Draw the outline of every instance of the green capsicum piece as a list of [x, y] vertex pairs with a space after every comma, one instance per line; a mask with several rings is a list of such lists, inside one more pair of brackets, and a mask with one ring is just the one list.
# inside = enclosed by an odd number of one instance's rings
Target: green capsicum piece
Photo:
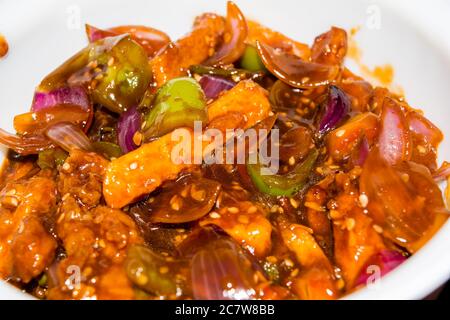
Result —
[[148, 293], [165, 296], [174, 295], [178, 293], [186, 293], [188, 289], [188, 279], [190, 271], [188, 261], [172, 259], [170, 260], [147, 247], [142, 245], [134, 245], [129, 248], [125, 265], [125, 270], [129, 279], [139, 288]]
[[109, 37], [95, 41], [80, 51], [43, 79], [39, 86], [39, 90], [47, 91], [68, 85], [83, 85], [89, 88], [93, 102], [101, 104], [113, 112], [120, 113], [139, 103], [141, 99], [151, 82], [151, 71], [148, 62], [148, 58], [143, 48], [128, 35], [121, 35], [114, 37]]
[[37, 165], [42, 169], [53, 169], [64, 164], [65, 161], [68, 156], [68, 153], [63, 150], [59, 148], [55, 148], [57, 149], [50, 149], [42, 151], [39, 153], [37, 161]]
[[316, 149], [312, 149], [305, 160], [297, 165], [292, 171], [284, 175], [275, 174], [271, 175], [261, 175], [261, 170], [262, 166], [259, 164], [247, 164], [247, 170], [252, 181], [259, 191], [272, 196], [285, 196], [290, 197], [292, 196], [303, 188], [311, 172], [318, 157], [319, 153]]
[[96, 142], [92, 142], [93, 150], [108, 159], [117, 158], [121, 156], [123, 154], [121, 148], [117, 144], [109, 142], [103, 141], [100, 141]]
[[248, 70], [242, 69], [230, 68], [226, 68], [215, 67], [200, 65], [194, 65], [189, 68], [191, 73], [201, 75], [214, 75], [223, 77], [228, 78], [236, 82], [243, 80], [250, 79], [256, 81], [261, 80], [266, 73], [260, 71], [258, 72], [253, 72]]
[[208, 119], [206, 105], [206, 99], [202, 89], [197, 81], [188, 77], [182, 77], [170, 80], [158, 90], [152, 108], [145, 117], [144, 137], [148, 138], [157, 137], [165, 134], [179, 127], [194, 127], [194, 121], [200, 121], [206, 125]]
[[260, 57], [259, 56], [257, 49], [253, 46], [251, 45], [247, 45], [243, 54], [241, 58], [240, 59], [240, 66], [244, 69], [253, 72], [257, 72], [266, 71], [266, 69]]

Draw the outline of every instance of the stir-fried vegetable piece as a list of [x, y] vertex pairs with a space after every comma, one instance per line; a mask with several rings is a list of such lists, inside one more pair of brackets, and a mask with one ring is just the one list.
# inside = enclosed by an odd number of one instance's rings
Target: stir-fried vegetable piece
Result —
[[370, 150], [370, 146], [368, 141], [364, 134], [360, 140], [358, 144], [353, 150], [350, 157], [350, 160], [353, 165], [362, 167], [365, 161], [368, 156]]
[[200, 222], [200, 226], [214, 225], [219, 227], [225, 231], [230, 236], [255, 256], [262, 258], [271, 250], [271, 239], [272, 227], [269, 221], [265, 216], [265, 212], [258, 206], [249, 201], [241, 201], [234, 203], [230, 203], [221, 207], [217, 212], [211, 214]]
[[82, 109], [78, 106], [70, 105], [63, 105], [55, 107], [44, 109], [40, 111], [21, 114], [14, 117], [14, 127], [18, 134], [25, 135], [25, 136], [42, 134], [48, 127], [61, 122], [69, 122], [83, 128], [87, 125], [91, 118], [90, 113]]
[[307, 226], [312, 230], [315, 240], [329, 258], [333, 257], [333, 250], [334, 240], [332, 234], [332, 223], [329, 216], [329, 212], [322, 210], [327, 204], [328, 197], [327, 192], [329, 190], [323, 188], [319, 185], [315, 185], [309, 188], [304, 197], [305, 205], [306, 214], [305, 214]]
[[94, 101], [103, 105], [112, 111], [120, 113], [133, 106], [137, 105], [150, 83], [151, 79], [151, 73], [148, 64], [147, 56], [144, 50], [128, 36], [117, 36], [122, 38], [109, 50], [103, 52], [95, 50], [91, 52], [91, 61], [95, 61], [98, 65], [105, 68], [101, 76], [96, 77], [98, 84], [92, 85], [92, 96]]
[[159, 90], [154, 101], [154, 106], [145, 117], [144, 136], [147, 138], [158, 137], [180, 127], [185, 127], [194, 128], [194, 122], [199, 121], [206, 125], [207, 119], [206, 102], [205, 96], [201, 87], [198, 82], [191, 78], [184, 77], [182, 78], [176, 78], [169, 81], [163, 86]]
[[39, 91], [48, 91], [69, 85], [83, 85], [89, 87], [93, 101], [103, 105], [115, 112], [119, 113], [138, 103], [150, 83], [151, 77], [147, 55], [143, 49], [127, 35], [104, 38], [92, 43], [87, 47], [79, 52], [50, 74], [42, 81], [39, 87]]
[[37, 164], [41, 169], [45, 169], [48, 168], [52, 169], [57, 167], [63, 165], [64, 162], [68, 155], [66, 152], [59, 148], [55, 148], [55, 149], [46, 150], [39, 153], [38, 157]]
[[391, 98], [386, 98], [384, 101], [381, 114], [381, 126], [378, 140], [380, 151], [384, 159], [391, 165], [397, 164], [402, 161], [410, 160], [411, 156], [411, 138], [406, 118], [399, 104]]
[[383, 230], [383, 235], [412, 253], [417, 251], [438, 229], [448, 219], [448, 213], [445, 207], [440, 189], [433, 180], [429, 170], [424, 166], [412, 162], [404, 163], [394, 168], [387, 164], [377, 149], [373, 149], [366, 160], [363, 169], [360, 180], [360, 189], [368, 198], [368, 213]]
[[136, 140], [136, 135], [141, 138], [140, 133], [142, 121], [142, 116], [137, 107], [133, 106], [126, 111], [121, 114], [119, 119], [117, 123], [117, 137], [118, 143], [122, 151], [126, 153], [136, 149], [141, 143], [142, 138]]
[[51, 126], [46, 129], [45, 134], [54, 144], [59, 146], [68, 152], [70, 152], [76, 149], [87, 151], [92, 151], [93, 147], [91, 142], [81, 129], [69, 122], [60, 122]]
[[347, 94], [351, 101], [351, 107], [352, 111], [366, 112], [370, 110], [370, 101], [373, 96], [373, 92], [374, 90], [371, 84], [360, 77], [352, 73], [345, 67], [342, 73], [342, 77], [339, 87]]
[[256, 81], [260, 80], [264, 76], [264, 72], [254, 72], [244, 69], [238, 69], [231, 67], [225, 67], [227, 68], [219, 67], [215, 67], [200, 65], [192, 65], [189, 69], [191, 73], [201, 75], [205, 75], [218, 76], [226, 78], [231, 80], [234, 82], [238, 82], [242, 80], [250, 79]]
[[221, 45], [212, 57], [211, 57], [204, 63], [210, 65], [219, 65], [217, 64], [225, 65], [233, 63], [241, 56], [245, 49], [245, 44], [244, 42], [247, 36], [247, 25], [244, 16], [238, 7], [232, 1], [228, 1], [227, 6], [227, 14], [225, 26], [225, 31]]
[[154, 252], [146, 246], [140, 245], [134, 245], [129, 248], [125, 265], [126, 271], [129, 278], [134, 284], [146, 291], [153, 294], [158, 295], [175, 297], [186, 294], [187, 286], [189, 282], [187, 278], [190, 277], [188, 261], [184, 260], [171, 260]]
[[223, 18], [214, 14], [204, 14], [196, 18], [192, 32], [179, 40], [170, 43], [163, 49], [149, 62], [153, 73], [155, 86], [159, 87], [169, 80], [178, 77], [187, 75], [187, 72], [190, 66], [200, 64], [210, 57], [216, 46], [220, 41], [225, 28], [225, 23]]
[[377, 115], [367, 112], [355, 116], [348, 121], [343, 125], [332, 131], [326, 136], [327, 145], [329, 154], [334, 160], [339, 161], [347, 159], [358, 146], [362, 138], [365, 137], [370, 145], [375, 141], [378, 133], [378, 125], [379, 121]]
[[398, 251], [390, 250], [383, 250], [371, 257], [364, 267], [362, 268], [361, 273], [358, 277], [356, 281], [355, 286], [361, 285], [365, 285], [369, 281], [371, 276], [373, 273], [373, 267], [375, 266], [379, 267], [380, 273], [380, 277], [385, 275], [394, 269], [405, 261], [406, 261], [406, 257]]
[[336, 27], [332, 27], [328, 32], [322, 34], [315, 38], [314, 43], [311, 49], [311, 61], [316, 62], [321, 64], [334, 65], [341, 65], [347, 53], [347, 34], [345, 30]]
[[7, 132], [0, 128], [0, 144], [1, 144], [13, 150], [21, 155], [25, 155], [36, 154], [47, 149], [52, 148], [52, 144], [42, 135], [26, 137], [14, 135]]
[[249, 259], [238, 245], [226, 238], [220, 238], [207, 244], [195, 254], [192, 260], [192, 266], [191, 270], [193, 295], [195, 299], [216, 300], [248, 300], [256, 297], [258, 293], [255, 289], [258, 283], [266, 281], [264, 277], [255, 267], [251, 260]]
[[324, 105], [325, 109], [323, 115], [320, 120], [318, 125], [318, 129], [321, 134], [333, 129], [341, 122], [350, 110], [350, 102], [347, 96], [342, 90], [335, 86], [331, 84], [329, 91], [327, 100]]
[[338, 295], [338, 291], [334, 282], [332, 266], [330, 262], [308, 229], [301, 225], [295, 224], [289, 224], [283, 222], [280, 227], [282, 239], [285, 244], [295, 255], [303, 270], [293, 282], [293, 289], [300, 299], [335, 299]]
[[212, 103], [208, 105], [208, 117], [210, 122], [229, 113], [235, 112], [245, 115], [245, 128], [251, 127], [260, 121], [268, 117], [271, 108], [268, 100], [267, 93], [263, 88], [251, 80], [246, 80], [240, 82], [234, 87], [222, 95]]
[[435, 170], [437, 166], [436, 161], [438, 146], [443, 139], [443, 133], [432, 123], [422, 115], [415, 111], [410, 111], [406, 114], [406, 118], [411, 136], [412, 150], [411, 160], [415, 162], [423, 164], [431, 170]]
[[257, 72], [266, 70], [264, 65], [260, 58], [257, 50], [254, 46], [250, 45], [247, 45], [239, 63], [242, 68], [253, 72]]
[[280, 160], [285, 161], [283, 162], [288, 163], [293, 159], [297, 162], [303, 160], [314, 147], [314, 144], [310, 130], [302, 126], [298, 126], [300, 127], [290, 129], [284, 134], [282, 136], [280, 140], [279, 152]]
[[271, 47], [280, 49], [284, 52], [295, 55], [306, 61], [309, 60], [310, 54], [310, 49], [308, 45], [295, 41], [280, 33], [272, 30], [254, 21], [247, 19], [248, 32], [247, 43], [251, 45], [256, 46], [257, 41], [270, 45]]
[[185, 133], [185, 129], [178, 129], [171, 133], [167, 134], [154, 141], [144, 145], [137, 149], [122, 156], [122, 157], [112, 160], [107, 170], [103, 185], [103, 189], [104, 197], [108, 205], [114, 208], [120, 208], [136, 200], [141, 196], [149, 193], [156, 189], [163, 181], [175, 179], [180, 172], [190, 167], [190, 164], [184, 164], [182, 159], [172, 159], [172, 150], [179, 142], [172, 138], [172, 133], [176, 136], [181, 136]]
[[112, 159], [120, 157], [123, 154], [121, 149], [119, 145], [109, 142], [102, 141], [92, 142], [92, 149], [97, 153], [103, 156], [107, 159]]
[[184, 223], [197, 220], [208, 214], [214, 205], [221, 188], [220, 183], [206, 178], [188, 178], [183, 180], [179, 180], [164, 186], [162, 190], [148, 205], [150, 217], [150, 221], [157, 223]]
[[31, 107], [31, 111], [36, 112], [40, 111], [44, 109], [51, 108], [62, 105], [69, 105], [78, 106], [82, 109], [86, 111], [90, 111], [92, 107], [91, 108], [91, 103], [85, 89], [80, 86], [74, 86], [72, 87], [63, 87], [47, 92], [35, 92], [33, 99], [33, 102]]
[[279, 79], [292, 86], [298, 88], [309, 88], [327, 85], [339, 75], [339, 67], [304, 61], [298, 57], [281, 51], [261, 42], [257, 42], [257, 48], [262, 61], [267, 69]]
[[317, 149], [313, 149], [302, 163], [300, 163], [289, 173], [282, 175], [273, 173], [264, 175], [260, 170], [264, 168], [259, 164], [247, 164], [247, 170], [255, 186], [263, 193], [274, 196], [286, 196], [290, 197], [299, 191], [303, 189], [310, 175], [319, 154]]
[[104, 30], [99, 29], [90, 25], [86, 24], [86, 33], [90, 42], [94, 42], [100, 39], [107, 37], [115, 36], [123, 34], [129, 34], [133, 40], [140, 44], [144, 49], [149, 57], [153, 57], [158, 51], [170, 42], [170, 38], [163, 32], [159, 30], [150, 27], [137, 25], [128, 25], [115, 27]]
[[216, 99], [221, 93], [230, 89], [234, 87], [235, 83], [230, 80], [224, 78], [219, 76], [205, 75], [199, 80], [199, 84], [200, 84], [207, 100], [207, 101], [211, 101]]
[[[334, 248], [336, 263], [341, 268], [343, 278], [348, 289], [353, 288], [361, 272], [365, 272], [364, 267], [371, 258], [379, 252], [386, 249], [381, 236], [376, 230], [380, 226], [374, 227], [374, 222], [368, 216], [364, 214], [362, 209], [357, 206], [358, 197], [347, 194], [341, 194], [338, 198], [338, 203], [343, 207], [340, 213], [344, 217], [340, 220], [334, 221], [333, 226]], [[349, 207], [347, 212], [345, 206]]]

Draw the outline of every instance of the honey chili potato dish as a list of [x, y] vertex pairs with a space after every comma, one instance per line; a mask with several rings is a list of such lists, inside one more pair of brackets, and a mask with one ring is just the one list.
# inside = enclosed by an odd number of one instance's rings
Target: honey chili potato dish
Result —
[[[128, 25], [103, 29], [85, 25], [89, 44], [44, 78], [36, 89], [29, 112], [14, 116], [14, 134], [0, 129], [0, 143], [9, 149], [0, 178], [0, 278], [41, 299], [336, 299], [365, 286], [369, 277], [368, 266], [377, 265], [383, 276], [417, 252], [445, 223], [449, 214], [439, 184], [450, 176], [449, 163], [437, 165], [437, 149], [444, 136], [439, 129], [400, 95], [372, 85], [343, 66], [348, 47], [347, 31], [335, 26], [316, 37], [311, 47], [245, 18], [237, 6], [228, 1], [226, 17], [208, 12], [195, 18], [191, 32], [176, 41], [152, 27]], [[199, 122], [202, 129], [222, 133], [235, 129], [268, 133], [256, 144], [277, 146], [278, 171], [263, 175], [267, 163], [247, 161], [251, 153], [245, 153], [243, 162], [212, 163], [205, 160], [206, 143], [200, 144], [200, 162], [178, 161], [173, 156], [177, 142], [173, 135], [192, 132]], [[238, 136], [223, 140], [224, 145]]]

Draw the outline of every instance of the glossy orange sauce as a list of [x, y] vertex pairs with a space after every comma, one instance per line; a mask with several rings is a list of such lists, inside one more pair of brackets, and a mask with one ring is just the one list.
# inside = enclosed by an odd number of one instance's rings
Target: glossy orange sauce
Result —
[[380, 65], [371, 68], [363, 62], [363, 52], [359, 47], [355, 39], [356, 34], [360, 31], [361, 27], [358, 26], [350, 29], [349, 33], [348, 46], [348, 50], [347, 57], [354, 61], [357, 65], [360, 70], [361, 74], [365, 77], [369, 79], [374, 83], [380, 86], [385, 87], [389, 89], [393, 92], [403, 97], [404, 93], [402, 88], [394, 83], [394, 71], [393, 67], [389, 64]]
[[4, 36], [0, 34], [0, 58], [4, 57], [8, 53], [9, 47], [7, 42]]

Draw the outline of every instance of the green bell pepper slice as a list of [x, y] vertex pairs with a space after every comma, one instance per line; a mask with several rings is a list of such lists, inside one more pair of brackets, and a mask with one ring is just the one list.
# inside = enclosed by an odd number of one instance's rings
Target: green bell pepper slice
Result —
[[272, 196], [283, 196], [290, 197], [292, 196], [303, 188], [311, 172], [318, 157], [319, 153], [317, 149], [313, 149], [304, 161], [296, 166], [292, 171], [284, 175], [275, 174], [271, 175], [261, 175], [261, 164], [247, 164], [247, 171], [252, 181], [259, 191]]
[[144, 134], [145, 138], [151, 138], [160, 136], [180, 127], [185, 127], [194, 128], [194, 121], [200, 121], [205, 124], [208, 119], [206, 105], [206, 99], [202, 89], [197, 81], [188, 77], [182, 77], [170, 80], [158, 90], [152, 108], [145, 117], [145, 121]]

